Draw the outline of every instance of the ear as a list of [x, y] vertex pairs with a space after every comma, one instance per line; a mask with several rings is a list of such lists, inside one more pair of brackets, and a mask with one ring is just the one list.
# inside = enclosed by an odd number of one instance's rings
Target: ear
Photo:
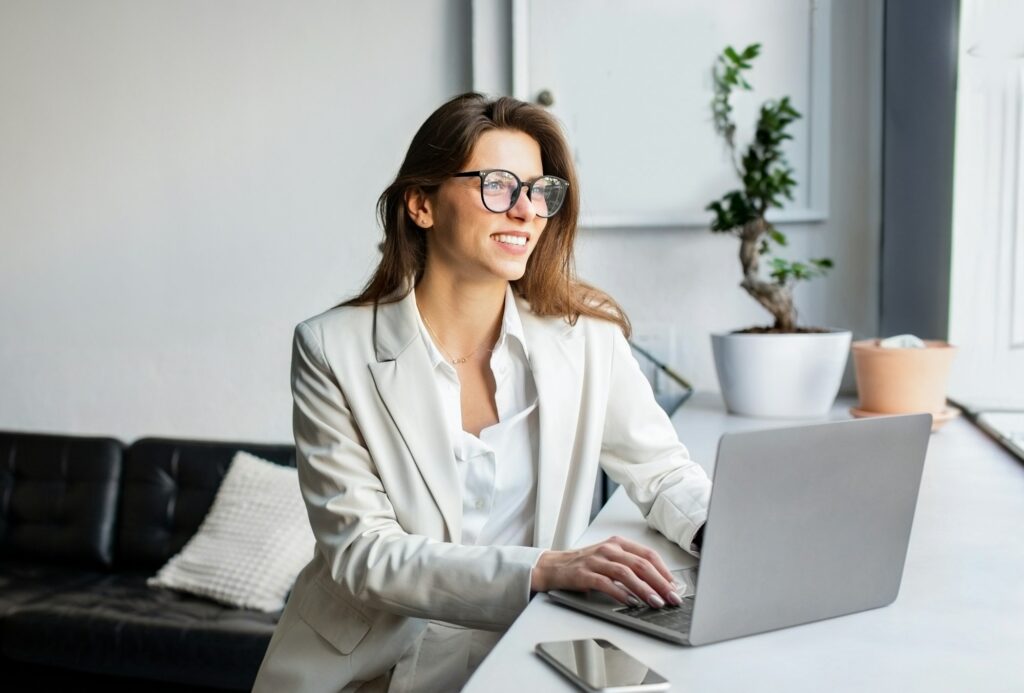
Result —
[[417, 187], [406, 190], [404, 198], [407, 213], [413, 223], [421, 228], [426, 229], [430, 228], [434, 225], [433, 218], [433, 201], [430, 196]]

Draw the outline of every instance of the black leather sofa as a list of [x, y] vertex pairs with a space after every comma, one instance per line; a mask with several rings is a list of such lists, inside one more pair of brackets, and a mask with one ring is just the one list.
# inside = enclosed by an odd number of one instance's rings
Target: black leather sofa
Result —
[[145, 581], [185, 544], [202, 522], [236, 450], [243, 450], [276, 463], [295, 466], [294, 446], [145, 438], [125, 447], [118, 439], [0, 432], [0, 686], [6, 691], [22, 690], [43, 691], [86, 687], [114, 691], [250, 690], [279, 615], [224, 607], [209, 600], [147, 586]]

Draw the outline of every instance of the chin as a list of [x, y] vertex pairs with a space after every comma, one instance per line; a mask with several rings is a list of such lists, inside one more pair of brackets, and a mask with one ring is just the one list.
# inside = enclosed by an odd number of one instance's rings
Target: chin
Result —
[[501, 270], [496, 273], [497, 274], [507, 281], [516, 281], [520, 279], [524, 276], [526, 268], [526, 263], [525, 261], [520, 265], [502, 267]]

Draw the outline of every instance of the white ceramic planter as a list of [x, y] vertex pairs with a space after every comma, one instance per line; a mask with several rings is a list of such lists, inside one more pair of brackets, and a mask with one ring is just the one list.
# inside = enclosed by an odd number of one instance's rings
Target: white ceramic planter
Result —
[[744, 416], [779, 418], [809, 418], [823, 416], [830, 411], [838, 392], [850, 348], [851, 331], [836, 330], [825, 333], [765, 334], [712, 334], [712, 344], [716, 368], [723, 398], [730, 412]]

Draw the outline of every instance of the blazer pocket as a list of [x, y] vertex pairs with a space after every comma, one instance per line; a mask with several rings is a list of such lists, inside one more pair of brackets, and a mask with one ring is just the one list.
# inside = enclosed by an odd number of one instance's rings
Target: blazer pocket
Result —
[[370, 623], [359, 611], [315, 580], [310, 582], [299, 604], [299, 615], [305, 622], [342, 654], [348, 655], [358, 646], [370, 629]]

